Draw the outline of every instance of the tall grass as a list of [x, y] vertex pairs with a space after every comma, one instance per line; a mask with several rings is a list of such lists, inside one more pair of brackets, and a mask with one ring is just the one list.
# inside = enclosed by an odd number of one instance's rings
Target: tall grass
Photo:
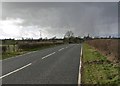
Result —
[[83, 44], [83, 51], [82, 66], [82, 83], [83, 85], [81, 86], [119, 86], [120, 84], [119, 69], [120, 68], [119, 65], [114, 64], [106, 59], [106, 57], [101, 54], [92, 47], [87, 44]]
[[95, 40], [90, 40], [86, 41], [86, 43], [92, 46], [105, 55], [111, 58], [109, 59], [112, 61], [118, 61], [120, 56], [119, 52], [120, 53], [119, 49], [118, 51], [119, 44], [118, 40], [119, 41], [118, 39], [93, 39]]

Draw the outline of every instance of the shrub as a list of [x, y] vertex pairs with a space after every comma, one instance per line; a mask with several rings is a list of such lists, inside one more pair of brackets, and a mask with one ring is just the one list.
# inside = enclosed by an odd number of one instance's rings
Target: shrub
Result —
[[2, 53], [6, 53], [7, 49], [7, 47], [6, 46], [2, 46]]

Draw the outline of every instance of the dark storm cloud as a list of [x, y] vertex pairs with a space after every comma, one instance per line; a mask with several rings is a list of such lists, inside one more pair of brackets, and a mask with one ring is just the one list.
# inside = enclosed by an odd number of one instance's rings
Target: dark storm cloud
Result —
[[[88, 34], [88, 33], [92, 35], [101, 35], [112, 34], [116, 34], [118, 30], [117, 24], [118, 22], [118, 8], [117, 3], [113, 2], [105, 2], [107, 3], [101, 2], [85, 2], [87, 3], [79, 2], [71, 2], [73, 3], [67, 2], [58, 2], [60, 3], [54, 2], [55, 3], [49, 2], [22, 2], [16, 3], [18, 2], [14, 2], [8, 3], [10, 2], [4, 2], [3, 5], [3, 20], [5, 20], [7, 18], [19, 18], [24, 19], [24, 23], [22, 24], [23, 28], [25, 26], [37, 26], [41, 28], [47, 27], [46, 31], [50, 33], [48, 34], [52, 34], [62, 37], [65, 32], [69, 30], [71, 30], [77, 35], [83, 36], [84, 35]], [[48, 28], [49, 26], [49, 30]]]

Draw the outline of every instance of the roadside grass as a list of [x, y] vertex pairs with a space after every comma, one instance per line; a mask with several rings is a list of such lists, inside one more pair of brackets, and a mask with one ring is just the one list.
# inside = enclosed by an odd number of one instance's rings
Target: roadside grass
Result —
[[90, 85], [90, 84], [92, 85], [97, 84], [97, 86], [101, 85], [110, 86], [116, 86], [120, 85], [119, 70], [120, 66], [116, 64], [114, 64], [106, 59], [108, 58], [104, 56], [97, 51], [92, 47], [87, 44], [84, 43], [83, 46], [83, 57], [82, 62], [83, 62], [82, 66], [83, 64], [82, 70], [83, 68], [82, 73], [82, 84], [85, 85]]
[[23, 51], [21, 52], [7, 52], [2, 54], [2, 59], [1, 60], [5, 59], [19, 55], [27, 53], [27, 51]]
[[[0, 60], [1, 60], [13, 57], [24, 54], [30, 52], [44, 49], [53, 47], [58, 46], [60, 45], [49, 45], [51, 46], [46, 46], [35, 48], [29, 49], [31, 48], [23, 50], [14, 52], [8, 52], [4, 53], [0, 56]], [[1, 56], [2, 56], [2, 57], [1, 58]]]

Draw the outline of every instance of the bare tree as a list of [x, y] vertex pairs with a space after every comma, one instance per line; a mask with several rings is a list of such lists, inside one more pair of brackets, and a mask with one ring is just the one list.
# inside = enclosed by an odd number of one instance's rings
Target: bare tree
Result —
[[67, 31], [64, 37], [64, 42], [69, 43], [73, 43], [74, 39], [74, 33], [71, 31]]
[[71, 31], [67, 31], [64, 37], [65, 38], [69, 38], [74, 37], [74, 33]]

